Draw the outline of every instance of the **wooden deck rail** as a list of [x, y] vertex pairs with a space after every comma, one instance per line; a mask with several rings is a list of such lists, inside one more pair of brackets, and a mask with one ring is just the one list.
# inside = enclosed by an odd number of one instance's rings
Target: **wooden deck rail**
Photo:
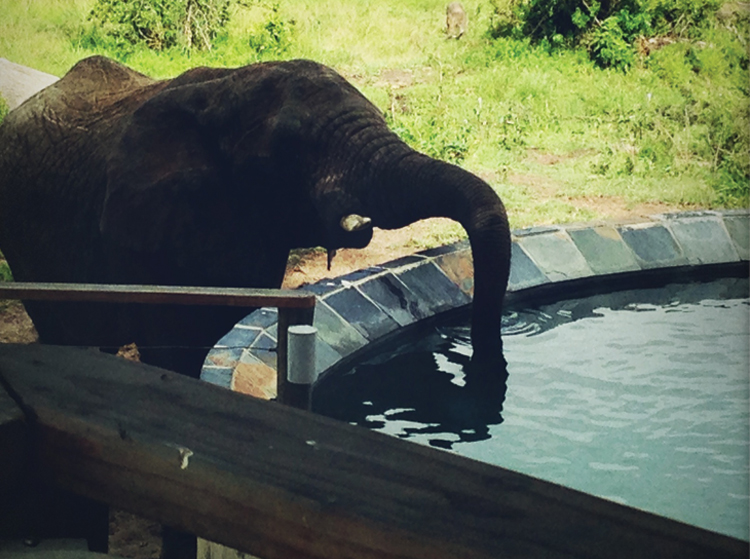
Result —
[[0, 486], [31, 470], [43, 481], [267, 559], [310, 558], [431, 558], [643, 558], [747, 558], [748, 543], [644, 512], [513, 472], [269, 402], [255, 399], [159, 369], [76, 348], [0, 345], [0, 471], [5, 476]]
[[310, 309], [315, 307], [315, 296], [304, 291], [237, 288], [224, 288], [180, 286], [130, 285], [100, 284], [45, 283], [9, 282], [0, 284], [0, 299], [15, 299], [69, 301], [84, 301], [118, 303], [161, 304], [242, 306], [247, 307], [274, 307], [286, 309]]
[[255, 308], [264, 307], [275, 307], [279, 310], [278, 329], [277, 377], [277, 397], [282, 401], [290, 399], [301, 401], [306, 396], [298, 394], [299, 389], [287, 383], [288, 362], [287, 349], [289, 326], [297, 324], [313, 324], [316, 295], [300, 290], [289, 290], [179, 286], [54, 283], [10, 282], [0, 284], [0, 299], [16, 299], [58, 301], [81, 301], [111, 303], [142, 304], [215, 305]]

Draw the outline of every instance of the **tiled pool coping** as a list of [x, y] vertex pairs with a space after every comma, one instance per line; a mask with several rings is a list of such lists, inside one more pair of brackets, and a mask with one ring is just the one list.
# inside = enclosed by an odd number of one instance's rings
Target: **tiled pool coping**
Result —
[[[508, 292], [510, 297], [573, 280], [596, 277], [615, 277], [624, 273], [746, 262], [750, 261], [750, 213], [746, 210], [688, 212], [656, 215], [638, 222], [582, 224], [538, 227], [514, 231]], [[364, 349], [368, 344], [383, 339], [401, 328], [470, 304], [473, 290], [473, 267], [468, 241], [429, 250], [333, 279], [326, 279], [303, 288], [317, 296], [314, 324], [318, 330], [316, 366], [321, 374]], [[250, 314], [225, 335], [209, 353], [200, 378], [209, 382], [266, 399], [274, 397], [276, 388], [276, 368], [277, 310], [264, 308]]]

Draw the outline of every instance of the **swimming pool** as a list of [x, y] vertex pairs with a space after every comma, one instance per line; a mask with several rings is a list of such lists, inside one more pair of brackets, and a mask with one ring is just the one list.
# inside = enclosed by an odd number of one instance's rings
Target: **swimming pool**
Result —
[[406, 342], [398, 340], [346, 371], [339, 371], [320, 381], [313, 401], [316, 412], [421, 443], [435, 446], [742, 539], [748, 540], [748, 391], [749, 288], [747, 278], [725, 278], [710, 282], [695, 282], [574, 299], [508, 313], [503, 327], [509, 377], [494, 390], [476, 390], [467, 384], [464, 369], [472, 353], [465, 324], [441, 325]]

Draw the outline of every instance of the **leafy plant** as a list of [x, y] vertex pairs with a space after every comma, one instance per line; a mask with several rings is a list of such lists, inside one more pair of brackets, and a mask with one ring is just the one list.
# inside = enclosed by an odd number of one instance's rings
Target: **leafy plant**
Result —
[[9, 107], [7, 103], [4, 98], [0, 94], [0, 123], [3, 123], [2, 122], [7, 115], [9, 111]]
[[510, 0], [491, 0], [494, 12], [490, 27], [490, 36], [528, 37], [533, 41], [555, 47], [579, 44], [587, 48], [591, 57], [599, 66], [626, 69], [633, 65], [636, 59], [634, 43], [639, 37], [658, 35], [681, 37], [695, 36], [712, 18], [721, 4], [719, 0]]
[[260, 55], [280, 55], [287, 51], [291, 44], [296, 22], [292, 19], [286, 19], [281, 15], [279, 3], [262, 0], [256, 0], [256, 4], [268, 13], [263, 21], [250, 35], [248, 42], [250, 48]]
[[625, 34], [620, 26], [619, 19], [614, 17], [609, 17], [593, 30], [589, 46], [590, 56], [598, 65], [605, 68], [610, 67], [626, 70], [635, 62], [635, 51], [633, 47], [626, 39]]
[[9, 282], [13, 281], [13, 277], [9, 267], [6, 261], [2, 258], [2, 254], [0, 254], [0, 282]]
[[143, 45], [151, 49], [158, 50], [179, 46], [187, 50], [210, 50], [214, 39], [225, 27], [229, 20], [231, 0], [97, 0], [89, 15], [89, 21], [94, 25], [86, 31], [89, 43], [96, 44], [108, 40], [112, 40], [117, 48], [129, 49], [136, 45]]

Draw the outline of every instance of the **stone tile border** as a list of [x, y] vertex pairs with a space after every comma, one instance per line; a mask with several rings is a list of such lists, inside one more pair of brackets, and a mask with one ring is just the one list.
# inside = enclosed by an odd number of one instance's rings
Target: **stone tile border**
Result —
[[[538, 227], [514, 231], [508, 292], [515, 295], [539, 287], [577, 279], [674, 267], [746, 262], [750, 259], [750, 210], [686, 212], [656, 215], [636, 223], [607, 223]], [[471, 252], [467, 240], [451, 245], [433, 249], [333, 279], [327, 279], [303, 288], [318, 295], [314, 323], [318, 330], [316, 368], [322, 373], [367, 345], [411, 324], [470, 304], [473, 288], [473, 269]], [[269, 398], [275, 395], [277, 316], [276, 309], [259, 309], [250, 314], [221, 339], [208, 355], [201, 376], [203, 380], [255, 396]]]

